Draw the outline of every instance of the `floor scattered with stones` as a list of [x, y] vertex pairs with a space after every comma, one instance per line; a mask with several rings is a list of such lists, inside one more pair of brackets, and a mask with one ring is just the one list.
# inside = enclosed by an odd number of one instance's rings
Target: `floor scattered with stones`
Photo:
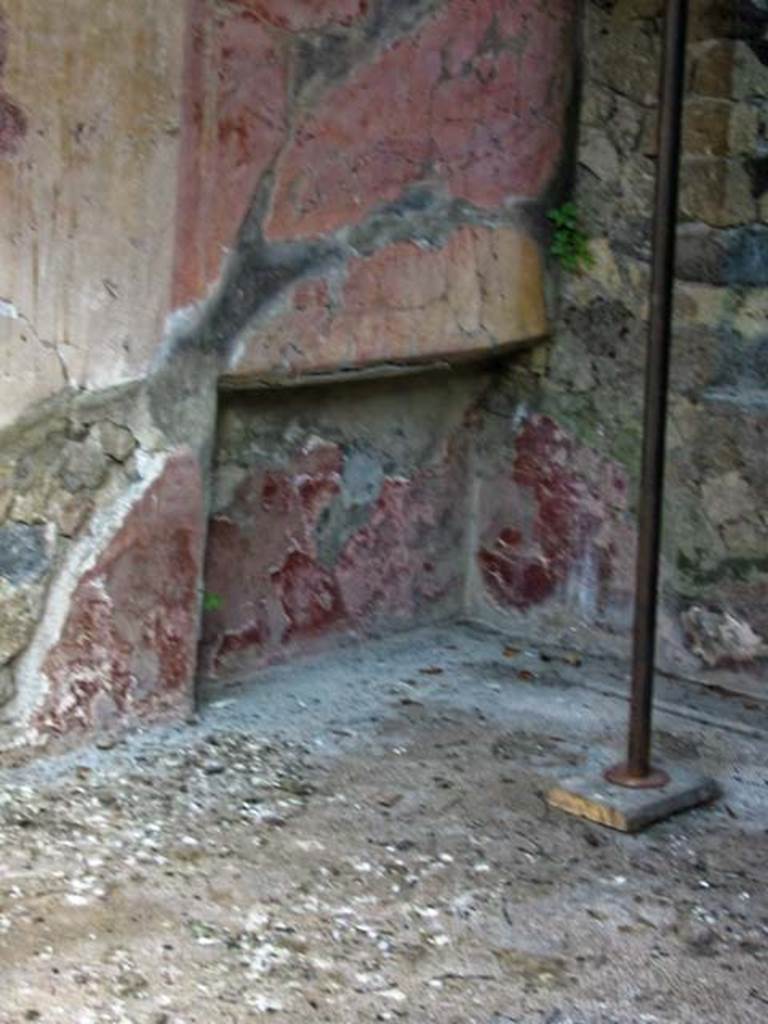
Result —
[[254, 1021], [400, 1022], [456, 1024], [762, 1024], [768, 1017], [768, 754], [761, 706], [687, 689], [663, 693], [657, 733], [661, 757], [715, 774], [725, 790], [719, 803], [664, 823], [635, 838], [605, 831], [549, 810], [541, 797], [548, 783], [583, 762], [587, 753], [619, 743], [626, 714], [621, 665], [513, 643], [489, 631], [455, 626], [408, 634], [264, 672], [259, 678], [202, 696], [199, 719], [182, 727], [164, 728], [2, 770], [0, 797], [0, 1023], [36, 1021], [73, 1024], [238, 1024]]

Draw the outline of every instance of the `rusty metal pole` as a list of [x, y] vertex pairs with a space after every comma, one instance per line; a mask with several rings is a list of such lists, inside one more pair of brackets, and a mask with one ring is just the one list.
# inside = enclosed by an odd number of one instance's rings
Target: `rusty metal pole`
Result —
[[669, 779], [665, 772], [654, 769], [651, 762], [651, 737], [664, 473], [665, 447], [675, 255], [688, 4], [686, 0], [667, 0], [665, 11], [663, 64], [659, 108], [659, 149], [657, 161], [649, 335], [646, 369], [643, 456], [638, 515], [638, 532], [631, 696], [627, 762], [609, 769], [605, 774], [608, 781], [627, 787], [654, 788], [666, 785]]

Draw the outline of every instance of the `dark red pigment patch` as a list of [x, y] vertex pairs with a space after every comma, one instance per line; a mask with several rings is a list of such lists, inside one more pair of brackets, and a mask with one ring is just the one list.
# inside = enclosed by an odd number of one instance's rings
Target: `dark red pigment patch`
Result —
[[228, 656], [257, 647], [263, 646], [268, 637], [268, 625], [264, 622], [257, 622], [238, 633], [231, 633], [225, 634], [219, 648], [218, 654], [220, 661], [225, 662]]
[[261, 491], [261, 504], [264, 511], [269, 513], [288, 512], [293, 495], [291, 481], [282, 474], [269, 472], [265, 474]]
[[495, 599], [500, 603], [524, 609], [533, 604], [539, 604], [551, 597], [562, 578], [554, 569], [543, 562], [530, 561], [502, 556], [486, 550], [481, 550], [478, 556], [486, 585]]
[[[616, 555], [615, 545], [602, 535], [618, 529], [627, 486], [613, 465], [570, 440], [552, 419], [534, 415], [526, 421], [516, 441], [511, 478], [495, 482], [488, 494], [492, 509], [485, 509], [489, 521], [483, 533], [484, 541], [477, 555], [483, 581], [492, 599], [501, 605], [523, 610], [542, 603], [563, 592], [574, 579], [581, 578], [583, 586], [595, 592], [584, 599], [599, 601], [610, 587]], [[515, 513], [520, 516], [521, 525], [508, 526], [502, 521]]]
[[500, 533], [498, 537], [498, 544], [505, 548], [515, 547], [519, 545], [523, 538], [522, 531], [515, 529], [505, 528]]
[[[0, 157], [13, 155], [17, 153], [28, 129], [28, 120], [22, 109], [8, 96], [0, 88]], [[8, 44], [8, 37], [7, 20], [5, 14], [0, 10], [0, 75], [3, 72], [7, 58]]]
[[316, 649], [341, 632], [363, 633], [381, 624], [412, 623], [423, 609], [435, 609], [456, 601], [461, 589], [455, 554], [463, 526], [464, 473], [461, 453], [449, 447], [440, 461], [408, 478], [385, 479], [362, 524], [349, 537], [332, 564], [326, 564], [318, 554], [318, 531], [324, 515], [343, 492], [343, 457], [337, 445], [322, 445], [297, 454], [289, 468], [257, 468], [241, 485], [226, 512], [215, 516], [210, 524], [206, 573], [206, 591], [217, 595], [216, 608], [205, 615], [202, 650], [203, 673], [219, 678]]
[[[444, 466], [405, 479], [385, 480], [367, 523], [352, 536], [341, 553], [336, 569], [347, 607], [354, 620], [360, 623], [373, 622], [381, 618], [396, 621], [415, 617], [421, 598], [437, 602], [455, 583], [455, 578], [436, 577], [433, 562], [424, 559], [425, 550], [430, 549], [441, 535], [440, 522], [445, 513], [445, 501], [456, 495], [448, 468]], [[441, 562], [451, 564], [450, 555]]]
[[272, 575], [272, 581], [286, 616], [288, 625], [283, 635], [284, 642], [299, 637], [313, 637], [330, 629], [346, 618], [338, 586], [333, 576], [309, 557], [301, 552], [291, 552], [280, 570]]
[[252, 665], [275, 660], [287, 645], [305, 639], [342, 620], [337, 589], [317, 559], [313, 534], [319, 517], [340, 489], [341, 453], [336, 445], [326, 444], [298, 453], [289, 469], [264, 468], [254, 471], [239, 487], [229, 508], [210, 521], [206, 562], [206, 592], [215, 595], [216, 608], [204, 616], [202, 643], [202, 671], [212, 675], [225, 674], [245, 663]]
[[297, 480], [298, 492], [303, 512], [311, 521], [316, 522], [323, 509], [327, 507], [334, 496], [341, 491], [339, 480], [335, 477], [326, 478], [309, 477]]
[[49, 651], [42, 669], [51, 684], [44, 704], [35, 719], [43, 731], [65, 733], [75, 729], [98, 728], [123, 719], [142, 719], [162, 713], [187, 709], [192, 699], [198, 628], [198, 593], [204, 545], [203, 493], [200, 468], [192, 452], [173, 455], [161, 475], [137, 501], [94, 565], [79, 581], [72, 596], [68, 616], [57, 644]]

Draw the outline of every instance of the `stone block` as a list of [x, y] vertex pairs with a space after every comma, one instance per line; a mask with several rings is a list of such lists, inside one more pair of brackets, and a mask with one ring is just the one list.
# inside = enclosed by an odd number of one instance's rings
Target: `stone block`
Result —
[[567, 287], [569, 299], [580, 305], [586, 305], [598, 295], [626, 300], [626, 283], [619, 269], [619, 263], [608, 238], [590, 238], [589, 246], [593, 261], [587, 273], [573, 276]]
[[584, 83], [580, 114], [580, 120], [583, 125], [600, 129], [604, 128], [610, 121], [615, 112], [617, 104], [617, 96], [613, 91], [594, 81], [590, 80]]
[[682, 218], [706, 223], [718, 227], [748, 224], [755, 220], [756, 204], [752, 194], [750, 178], [745, 167], [738, 162], [715, 158], [701, 157], [686, 159], [683, 164], [681, 183], [680, 210]]
[[692, 325], [702, 329], [716, 328], [722, 325], [732, 306], [732, 297], [727, 287], [713, 287], [705, 284], [681, 282], [677, 287], [674, 299], [675, 307], [675, 320], [677, 325], [690, 326]]
[[16, 586], [10, 584], [6, 578], [0, 575], [0, 665], [4, 664], [25, 648], [37, 623], [42, 601], [42, 587], [34, 583]]
[[43, 486], [36, 486], [24, 492], [13, 495], [9, 509], [10, 518], [15, 522], [30, 525], [44, 525], [48, 520], [49, 500], [55, 485], [50, 478], [37, 482]]
[[95, 490], [101, 485], [107, 475], [108, 463], [103, 450], [93, 438], [83, 442], [69, 441], [65, 446], [62, 463], [59, 473], [60, 478], [66, 490], [72, 493], [84, 490]]
[[[754, 566], [760, 566], [762, 553], [768, 550], [768, 523], [760, 520], [759, 515], [754, 514], [755, 505], [744, 507], [742, 518], [727, 523], [722, 526], [720, 533], [725, 549], [730, 553], [747, 562], [751, 560]], [[755, 581], [759, 573], [755, 572], [753, 576]]]
[[760, 116], [756, 108], [743, 104], [734, 104], [731, 109], [731, 113], [728, 140], [728, 151], [732, 158], [756, 153], [760, 146], [760, 139], [761, 123]]
[[647, 112], [638, 104], [620, 95], [615, 96], [615, 107], [610, 116], [603, 119], [598, 126], [603, 132], [607, 133], [620, 153], [626, 155], [636, 151], [647, 120]]
[[678, 279], [715, 285], [727, 285], [733, 287], [768, 287], [768, 228], [758, 224], [730, 229], [714, 229], [704, 224], [682, 224], [678, 231], [676, 274]]
[[136, 440], [129, 429], [109, 421], [103, 421], [94, 428], [94, 437], [106, 455], [118, 462], [124, 462], [136, 446]]
[[13, 485], [13, 474], [12, 469], [0, 468], [0, 524], [4, 520], [13, 501], [14, 496]]
[[613, 10], [613, 15], [617, 24], [645, 19], [656, 19], [662, 15], [664, 7], [663, 0], [616, 0]]
[[648, 23], [640, 19], [628, 19], [620, 24], [607, 20], [604, 32], [596, 31], [590, 37], [590, 44], [585, 53], [589, 75], [598, 82], [646, 107], [654, 105], [657, 99], [660, 52], [660, 39], [656, 33], [648, 30]]
[[732, 94], [734, 99], [741, 101], [748, 100], [755, 101], [768, 97], [768, 76], [765, 64], [754, 48], [744, 41], [737, 41], [734, 45], [734, 59], [732, 75]]
[[768, 339], [768, 288], [752, 288], [747, 291], [738, 303], [733, 302], [733, 310], [729, 318], [729, 325], [736, 332], [743, 337], [754, 342], [759, 342]]
[[50, 553], [45, 528], [17, 523], [8, 523], [0, 528], [0, 665], [4, 664], [25, 648], [37, 624], [41, 611], [46, 579], [50, 569]]
[[701, 0], [691, 6], [688, 31], [691, 42], [710, 40], [728, 39], [735, 35], [738, 25], [738, 5], [730, 3], [726, 0]]
[[579, 145], [578, 159], [579, 163], [590, 171], [597, 177], [604, 180], [614, 180], [618, 178], [620, 169], [619, 156], [615, 147], [605, 133], [604, 127], [585, 131]]
[[0, 667], [0, 708], [12, 701], [16, 694], [16, 690], [12, 667], [7, 665]]
[[82, 528], [93, 510], [95, 504], [92, 496], [81, 491], [71, 494], [65, 490], [55, 493], [51, 498], [47, 512], [48, 517], [56, 524], [58, 531], [62, 536], [70, 538], [75, 537]]
[[734, 469], [715, 477], [711, 477], [704, 481], [701, 491], [704, 509], [708, 517], [715, 526], [721, 526], [736, 521], [757, 504], [756, 497], [751, 487], [738, 470]]
[[730, 98], [733, 90], [732, 80], [734, 67], [736, 43], [730, 39], [715, 39], [691, 47], [689, 59], [691, 60], [690, 91], [696, 95], [724, 99]]
[[658, 789], [625, 788], [606, 781], [601, 773], [607, 765], [592, 759], [588, 770], [581, 774], [572, 776], [555, 785], [546, 795], [548, 805], [572, 815], [619, 831], [631, 833], [638, 832], [656, 822], [717, 799], [721, 791], [714, 780], [679, 766], [669, 767], [669, 783]]
[[682, 621], [687, 645], [710, 668], [750, 665], [760, 658], [768, 657], [768, 644], [754, 630], [750, 624], [729, 611], [715, 611], [697, 606], [692, 606], [683, 614]]
[[0, 523], [4, 520], [11, 505], [13, 500], [13, 493], [9, 491], [5, 492], [0, 491]]
[[696, 156], [712, 156], [723, 157], [728, 155], [731, 138], [731, 117], [734, 110], [729, 100], [707, 99], [698, 99], [694, 98], [685, 105], [682, 146], [685, 154]]
[[677, 322], [673, 329], [672, 352], [670, 378], [673, 389], [681, 395], [697, 398], [717, 379], [722, 353], [723, 334], [717, 327], [711, 327], [707, 324], [687, 325]]
[[49, 568], [49, 555], [45, 531], [42, 526], [32, 526], [16, 523], [8, 523], [0, 527], [0, 576], [13, 586], [36, 581], [43, 577]]
[[[623, 162], [621, 177], [621, 206], [622, 220], [626, 218], [642, 218], [645, 222], [650, 218], [653, 207], [655, 188], [655, 162], [640, 154], [636, 154]], [[612, 234], [621, 230], [621, 223], [611, 224]]]

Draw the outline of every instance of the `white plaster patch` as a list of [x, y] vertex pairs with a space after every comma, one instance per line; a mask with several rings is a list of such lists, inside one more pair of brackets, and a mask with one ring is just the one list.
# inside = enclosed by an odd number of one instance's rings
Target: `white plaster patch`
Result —
[[164, 343], [171, 342], [180, 335], [184, 333], [198, 322], [201, 316], [202, 304], [196, 302], [175, 310], [166, 316], [164, 326]]
[[566, 585], [566, 600], [585, 621], [593, 621], [597, 614], [599, 587], [599, 570], [596, 554], [591, 544], [586, 544], [585, 549], [570, 570]]
[[11, 319], [19, 319], [20, 317], [19, 312], [15, 305], [7, 300], [3, 299], [0, 299], [0, 317]]

